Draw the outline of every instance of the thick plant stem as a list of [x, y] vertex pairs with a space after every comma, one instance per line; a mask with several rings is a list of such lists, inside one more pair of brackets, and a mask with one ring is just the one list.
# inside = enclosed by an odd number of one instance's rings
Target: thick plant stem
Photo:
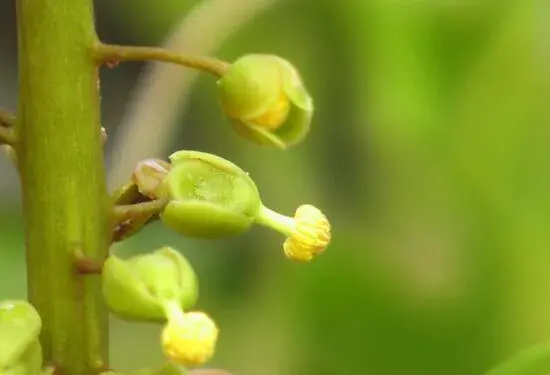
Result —
[[75, 270], [74, 259], [75, 249], [79, 249], [84, 256], [94, 259], [104, 259], [107, 255], [110, 229], [108, 210], [109, 203], [105, 183], [101, 142], [97, 67], [91, 52], [96, 40], [93, 19], [92, 0], [17, 0], [18, 43], [19, 55], [19, 111], [17, 129], [18, 142], [16, 146], [20, 163], [26, 234], [29, 300], [37, 309], [43, 320], [42, 342], [45, 362], [56, 367], [56, 374], [85, 375], [97, 373], [106, 366], [108, 349], [107, 338], [107, 312], [101, 297], [98, 276], [80, 274]]

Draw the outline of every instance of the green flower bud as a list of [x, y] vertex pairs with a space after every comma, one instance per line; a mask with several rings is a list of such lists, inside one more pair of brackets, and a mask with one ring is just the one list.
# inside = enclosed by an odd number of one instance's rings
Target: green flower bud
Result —
[[240, 58], [231, 65], [228, 70], [218, 82], [222, 106], [232, 125], [236, 131], [244, 137], [259, 144], [285, 148], [298, 144], [306, 137], [309, 132], [314, 109], [313, 101], [305, 87], [297, 71], [288, 61], [273, 55], [251, 54]]
[[113, 313], [123, 319], [130, 320], [155, 321], [166, 321], [164, 305], [168, 302], [176, 301], [182, 309], [186, 309], [194, 305], [198, 297], [198, 284], [196, 275], [192, 267], [180, 253], [168, 247], [164, 247], [150, 254], [136, 256], [127, 260], [123, 260], [113, 255], [109, 256], [104, 265], [102, 273], [102, 284], [103, 294], [107, 304]]
[[39, 372], [42, 362], [42, 352], [38, 339], [41, 328], [41, 320], [37, 312], [32, 305], [24, 301], [5, 301], [0, 304], [0, 373], [19, 375], [36, 374]]
[[170, 156], [172, 167], [165, 180], [163, 188], [165, 194], [170, 200], [160, 217], [166, 226], [181, 234], [189, 237], [208, 238], [222, 238], [240, 234], [250, 228], [259, 212], [261, 205], [258, 189], [248, 174], [234, 164], [220, 157], [206, 153], [195, 151], [179, 151]]

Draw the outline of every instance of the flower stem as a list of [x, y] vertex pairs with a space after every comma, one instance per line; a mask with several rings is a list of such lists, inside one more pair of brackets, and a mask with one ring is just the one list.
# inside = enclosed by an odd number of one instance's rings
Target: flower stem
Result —
[[128, 220], [140, 218], [144, 216], [152, 216], [160, 213], [164, 209], [168, 202], [168, 200], [162, 199], [148, 201], [134, 204], [113, 206], [113, 211], [114, 217], [117, 223], [120, 223]]
[[258, 224], [274, 229], [287, 236], [291, 235], [295, 227], [294, 219], [278, 213], [264, 206], [261, 209], [260, 213], [256, 220], [257, 224]]
[[183, 54], [174, 52], [166, 49], [153, 47], [139, 46], [124, 46], [104, 44], [98, 43], [95, 48], [94, 52], [97, 60], [102, 63], [116, 63], [126, 61], [135, 61], [156, 60], [176, 64], [203, 71], [214, 75], [220, 77], [225, 73], [228, 67], [228, 63], [216, 59], [204, 57]]
[[103, 304], [98, 277], [75, 272], [74, 249], [79, 248], [84, 256], [93, 259], [103, 259], [107, 256], [110, 234], [107, 193], [100, 136], [100, 118], [97, 65], [90, 52], [97, 40], [94, 28], [92, 0], [17, 0], [19, 71], [19, 111], [17, 121], [18, 142], [15, 148], [21, 170], [26, 242], [28, 298], [38, 311], [43, 323], [41, 338], [45, 362], [54, 365], [57, 373], [65, 375], [95, 375], [106, 367], [108, 350], [107, 311]]

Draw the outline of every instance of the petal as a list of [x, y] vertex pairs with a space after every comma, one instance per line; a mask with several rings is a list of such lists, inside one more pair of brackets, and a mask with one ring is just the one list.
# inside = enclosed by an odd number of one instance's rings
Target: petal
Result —
[[179, 282], [182, 295], [180, 295], [178, 299], [183, 310], [190, 308], [197, 302], [199, 293], [198, 286], [198, 279], [194, 270], [190, 263], [177, 251], [169, 247], [165, 247], [155, 252], [160, 255], [162, 255], [170, 259], [175, 263], [179, 272], [180, 279]]
[[105, 300], [111, 311], [121, 318], [127, 320], [164, 321], [165, 317], [164, 310], [159, 302], [147, 289], [144, 283], [140, 280], [138, 276], [126, 262], [111, 254], [105, 262], [102, 273], [102, 289]]
[[283, 76], [283, 90], [293, 104], [304, 111], [313, 112], [314, 110], [314, 106], [312, 98], [306, 88], [296, 68], [287, 61], [279, 57], [276, 57], [280, 65]]
[[177, 200], [169, 203], [162, 214], [161, 219], [166, 226], [183, 235], [193, 238], [203, 238], [208, 239], [225, 238], [239, 235], [249, 229], [253, 221], [252, 217], [237, 213], [232, 210], [219, 205], [213, 204], [207, 201], [193, 200]]
[[287, 120], [284, 125], [279, 128], [274, 134], [277, 137], [285, 144], [285, 147], [291, 147], [303, 141], [309, 133], [311, 128], [311, 123], [313, 116], [313, 111], [308, 111], [296, 106], [292, 106], [289, 113]]
[[243, 122], [239, 120], [231, 120], [231, 124], [235, 131], [244, 137], [259, 144], [275, 147], [282, 149], [286, 149], [286, 144], [276, 135], [268, 129], [264, 127], [253, 124], [254, 123]]
[[233, 63], [225, 75], [218, 81], [218, 85], [220, 92], [220, 99], [224, 109], [228, 117], [246, 119], [260, 117], [265, 111], [276, 103], [283, 89], [278, 61], [275, 56], [256, 54], [252, 54], [242, 57]]

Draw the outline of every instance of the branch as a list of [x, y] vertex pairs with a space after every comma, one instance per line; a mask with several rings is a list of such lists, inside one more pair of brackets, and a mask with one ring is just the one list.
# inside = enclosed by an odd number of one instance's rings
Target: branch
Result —
[[195, 69], [221, 77], [227, 70], [229, 64], [220, 60], [204, 57], [182, 54], [161, 48], [140, 46], [124, 46], [103, 44], [99, 43], [94, 49], [94, 54], [96, 59], [99, 63], [114, 64], [125, 61], [140, 61], [155, 60], [184, 66]]
[[76, 269], [77, 273], [82, 275], [91, 274], [101, 274], [103, 266], [104, 261], [98, 261], [89, 257], [85, 256], [80, 247], [76, 247], [74, 254], [74, 265]]
[[139, 219], [145, 216], [149, 216], [149, 218], [153, 216], [161, 213], [168, 203], [168, 200], [164, 199], [154, 200], [145, 202], [127, 205], [118, 205], [113, 207], [113, 215], [115, 219], [118, 224], [124, 223], [126, 221], [134, 219]]

